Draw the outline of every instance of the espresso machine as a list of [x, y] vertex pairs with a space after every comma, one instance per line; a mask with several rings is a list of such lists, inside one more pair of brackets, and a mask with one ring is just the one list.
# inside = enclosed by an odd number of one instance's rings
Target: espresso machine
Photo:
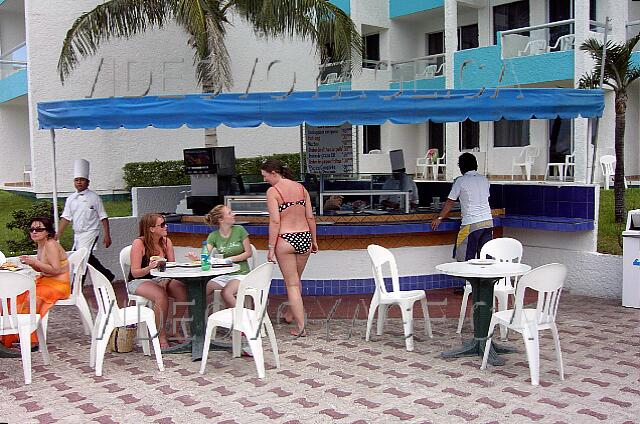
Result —
[[233, 146], [227, 147], [211, 147], [184, 149], [183, 153], [184, 157], [185, 171], [190, 177], [191, 183], [191, 195], [187, 197], [187, 207], [193, 210], [195, 215], [205, 215], [216, 205], [224, 203], [224, 196], [232, 194], [232, 185], [235, 174], [235, 151]]

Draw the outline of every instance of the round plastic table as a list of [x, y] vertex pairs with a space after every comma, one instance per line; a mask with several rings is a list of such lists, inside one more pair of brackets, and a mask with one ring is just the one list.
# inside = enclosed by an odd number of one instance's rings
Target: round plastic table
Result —
[[[474, 338], [464, 343], [461, 347], [442, 353], [441, 356], [446, 358], [468, 356], [483, 356], [491, 318], [494, 292], [494, 284], [502, 278], [522, 275], [529, 271], [532, 267], [521, 263], [497, 262], [486, 265], [480, 265], [469, 262], [452, 262], [439, 265], [435, 268], [442, 273], [449, 275], [463, 278], [471, 284], [472, 288], [473, 310]], [[513, 349], [492, 343], [488, 362], [493, 365], [504, 365], [504, 360], [497, 354], [513, 352]]]

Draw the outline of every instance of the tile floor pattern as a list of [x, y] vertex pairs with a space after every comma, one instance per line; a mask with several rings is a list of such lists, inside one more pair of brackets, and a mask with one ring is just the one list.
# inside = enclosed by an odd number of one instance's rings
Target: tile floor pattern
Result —
[[480, 371], [480, 358], [442, 359], [438, 353], [460, 343], [455, 331], [456, 318], [433, 320], [434, 340], [424, 338], [422, 321], [416, 324], [415, 352], [404, 351], [399, 320], [393, 318], [385, 334], [368, 343], [363, 341], [365, 321], [358, 320], [349, 339], [351, 320], [343, 319], [332, 322], [328, 341], [323, 320], [312, 320], [308, 338], [294, 340], [287, 335], [286, 328], [276, 326], [282, 367], [276, 371], [270, 350], [265, 351], [268, 364], [266, 380], [258, 380], [251, 358], [232, 359], [228, 352], [211, 352], [205, 376], [198, 374], [200, 362], [192, 363], [187, 355], [164, 355], [166, 372], [159, 372], [152, 357], [144, 357], [140, 351], [124, 354], [106, 354], [103, 377], [96, 377], [88, 365], [89, 344], [74, 308], [56, 308], [50, 321], [49, 338], [51, 364], [45, 367], [38, 353], [33, 355], [33, 384], [24, 387], [19, 359], [0, 359], [0, 421], [15, 423], [132, 423], [197, 423], [201, 422], [238, 423], [464, 423], [591, 423], [631, 423], [640, 421], [640, 311], [619, 307], [620, 302], [575, 296], [564, 293], [559, 312], [561, 342], [563, 347], [566, 381], [560, 381], [557, 373], [552, 340], [548, 334], [541, 341], [541, 386], [531, 387], [522, 341], [514, 336], [509, 344], [519, 348], [519, 353], [508, 355], [506, 365]]

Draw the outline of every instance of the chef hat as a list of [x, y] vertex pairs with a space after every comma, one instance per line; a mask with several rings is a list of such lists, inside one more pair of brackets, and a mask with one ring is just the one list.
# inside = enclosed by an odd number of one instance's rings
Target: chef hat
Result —
[[76, 159], [74, 162], [74, 178], [82, 178], [89, 179], [89, 176], [90, 164], [87, 160], [83, 159]]

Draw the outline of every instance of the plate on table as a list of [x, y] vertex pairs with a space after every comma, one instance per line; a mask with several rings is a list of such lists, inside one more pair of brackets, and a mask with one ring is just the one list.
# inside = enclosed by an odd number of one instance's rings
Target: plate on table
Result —
[[[176, 263], [175, 262], [174, 267], [179, 267], [190, 268], [199, 267], [201, 266], [201, 262], [199, 261], [194, 261], [196, 262], [192, 262]], [[168, 267], [169, 267], [168, 263], [167, 266]]]
[[0, 270], [9, 271], [18, 271], [24, 269], [25, 269], [24, 265], [11, 262], [6, 262], [0, 265]]
[[166, 264], [166, 268], [173, 268], [178, 266], [178, 263], [174, 262], [167, 262]]
[[491, 265], [496, 263], [496, 261], [492, 259], [472, 259], [468, 261], [467, 262], [474, 265], [482, 265], [486, 266], [487, 265]]

